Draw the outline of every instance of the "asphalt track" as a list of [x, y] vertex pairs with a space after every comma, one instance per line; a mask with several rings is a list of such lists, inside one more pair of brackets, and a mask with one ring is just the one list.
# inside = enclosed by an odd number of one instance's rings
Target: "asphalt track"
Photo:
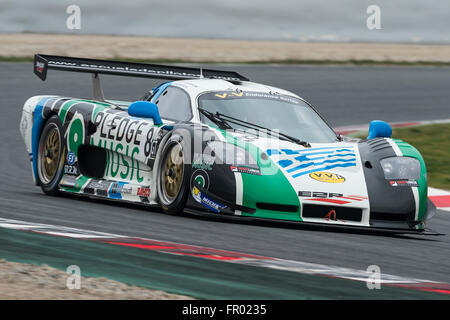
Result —
[[[50, 73], [47, 82], [42, 82], [33, 75], [31, 64], [13, 63], [0, 63], [0, 102], [2, 113], [0, 120], [0, 180], [0, 217], [35, 222], [190, 244], [280, 258], [359, 269], [365, 269], [370, 265], [377, 264], [383, 273], [430, 280], [450, 282], [450, 213], [440, 211], [429, 224], [430, 228], [448, 235], [444, 236], [393, 236], [339, 231], [322, 228], [241, 223], [192, 217], [169, 216], [157, 211], [152, 212], [145, 208], [75, 197], [50, 197], [43, 195], [40, 189], [32, 185], [31, 169], [22, 139], [19, 133], [19, 121], [22, 106], [27, 97], [38, 94], [57, 94], [88, 98], [92, 95], [89, 75], [66, 75], [60, 72]], [[448, 118], [450, 95], [450, 68], [416, 67], [370, 67], [284, 66], [241, 65], [232, 67], [256, 81], [282, 87], [300, 94], [316, 105], [319, 112], [334, 126], [361, 124], [376, 118], [392, 121], [403, 121]], [[114, 98], [135, 99], [157, 82], [139, 79], [118, 78], [112, 79], [105, 81], [105, 94], [114, 93]]]

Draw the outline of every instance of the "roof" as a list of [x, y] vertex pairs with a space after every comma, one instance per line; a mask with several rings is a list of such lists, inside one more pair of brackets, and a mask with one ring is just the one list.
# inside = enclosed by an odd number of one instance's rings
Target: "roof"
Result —
[[267, 85], [257, 83], [248, 81], [243, 81], [239, 84], [234, 84], [228, 81], [215, 79], [208, 79], [185, 80], [173, 81], [171, 85], [179, 87], [187, 91], [191, 96], [195, 97], [202, 93], [214, 91], [233, 91], [237, 90], [270, 93], [276, 93], [294, 97], [301, 98], [293, 93], [286, 90]]

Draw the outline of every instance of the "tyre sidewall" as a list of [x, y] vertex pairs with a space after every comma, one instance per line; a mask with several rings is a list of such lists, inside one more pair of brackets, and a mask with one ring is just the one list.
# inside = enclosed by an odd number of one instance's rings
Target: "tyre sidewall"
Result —
[[[45, 124], [40, 136], [38, 148], [38, 156], [37, 171], [38, 181], [40, 186], [44, 193], [51, 195], [55, 195], [59, 190], [59, 183], [62, 177], [64, 169], [64, 158], [66, 151], [64, 140], [64, 136], [63, 129], [61, 122], [58, 116], [54, 115], [55, 116], [50, 117]], [[55, 175], [51, 181], [47, 184], [42, 181], [40, 174], [40, 167], [42, 159], [41, 150], [42, 144], [45, 143], [45, 139], [48, 132], [51, 128], [51, 124], [55, 124], [58, 128], [60, 139], [59, 158], [57, 167], [58, 167], [57, 171]]]
[[186, 143], [182, 140], [180, 135], [174, 132], [171, 136], [165, 143], [161, 152], [161, 160], [158, 166], [157, 183], [157, 190], [159, 195], [163, 193], [161, 182], [162, 174], [164, 174], [162, 171], [163, 165], [164, 167], [166, 157], [169, 156], [168, 153], [175, 144], [180, 144], [182, 148], [183, 152], [183, 174], [182, 183], [179, 191], [175, 199], [169, 204], [163, 203], [161, 196], [159, 197], [162, 209], [167, 213], [172, 214], [182, 214], [184, 209], [187, 197], [189, 193], [189, 180], [191, 169], [191, 167], [188, 163], [186, 148], [187, 148]]

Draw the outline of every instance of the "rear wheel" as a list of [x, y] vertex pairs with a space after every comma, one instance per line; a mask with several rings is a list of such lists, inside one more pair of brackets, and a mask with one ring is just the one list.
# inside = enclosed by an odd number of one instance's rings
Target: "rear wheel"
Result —
[[179, 135], [172, 135], [172, 136], [165, 145], [161, 153], [162, 157], [159, 165], [158, 176], [158, 191], [160, 202], [164, 211], [171, 214], [182, 214], [186, 201], [188, 193], [188, 186], [187, 181], [188, 173], [187, 171], [189, 167], [186, 164], [183, 146], [179, 139]]
[[63, 128], [58, 116], [53, 115], [46, 123], [42, 131], [39, 142], [37, 161], [37, 171], [39, 183], [44, 193], [51, 195], [55, 195], [59, 189], [59, 182], [63, 174], [63, 171], [65, 148], [63, 141]]

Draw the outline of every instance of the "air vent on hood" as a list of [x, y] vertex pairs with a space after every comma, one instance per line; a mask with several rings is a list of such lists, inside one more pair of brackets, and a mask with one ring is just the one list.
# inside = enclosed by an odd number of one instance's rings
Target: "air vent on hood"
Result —
[[374, 152], [387, 148], [391, 148], [391, 146], [388, 141], [387, 141], [383, 138], [376, 138], [374, 139], [368, 140], [366, 141], [372, 151]]
[[302, 217], [311, 218], [319, 218], [331, 220], [335, 220], [353, 221], [360, 222], [362, 219], [362, 209], [358, 208], [354, 208], [333, 206], [329, 206], [308, 204], [303, 205]]

